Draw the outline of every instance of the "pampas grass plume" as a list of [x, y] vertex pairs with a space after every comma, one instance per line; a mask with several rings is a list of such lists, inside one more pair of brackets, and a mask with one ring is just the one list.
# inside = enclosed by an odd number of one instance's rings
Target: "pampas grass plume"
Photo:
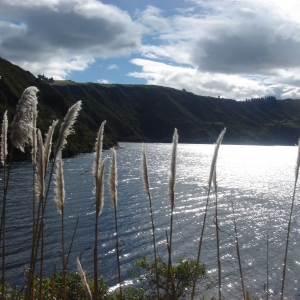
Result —
[[226, 128], [224, 128], [220, 134], [215, 145], [215, 147], [212, 161], [211, 165], [209, 178], [208, 183], [208, 190], [210, 191], [211, 186], [214, 174], [216, 170], [216, 165], [218, 153], [219, 148], [222, 141], [224, 135], [226, 131]]
[[44, 149], [45, 149], [44, 154], [44, 161], [45, 169], [46, 171], [49, 160], [51, 152], [52, 140], [53, 135], [55, 128], [58, 123], [58, 120], [55, 121], [54, 120], [51, 126], [50, 126], [48, 131], [45, 136], [45, 140]]
[[63, 150], [63, 149], [67, 142], [66, 139], [69, 134], [74, 133], [74, 131], [72, 127], [73, 126], [75, 122], [82, 105], [82, 101], [79, 101], [76, 103], [71, 107], [69, 109], [64, 119], [64, 121], [61, 125], [58, 141], [56, 145], [54, 153], [55, 159], [56, 159], [59, 153], [59, 151]]
[[96, 141], [95, 146], [95, 156], [93, 168], [93, 175], [96, 179], [99, 171], [101, 159], [102, 150], [103, 144], [103, 140], [104, 126], [106, 122], [107, 121], [103, 121], [101, 124], [101, 125], [98, 132]]
[[111, 197], [113, 209], [117, 207], [117, 168], [116, 155], [116, 151], [113, 147], [112, 150], [112, 161], [110, 170], [109, 183]]
[[176, 173], [176, 161], [177, 155], [178, 135], [177, 130], [175, 127], [173, 138], [173, 144], [172, 151], [171, 164], [169, 182], [169, 196], [171, 208], [173, 208], [174, 204], [174, 196]]
[[14, 146], [24, 152], [24, 145], [27, 141], [32, 139], [32, 130], [34, 126], [33, 119], [36, 118], [36, 112], [37, 98], [36, 94], [38, 91], [37, 87], [32, 86], [25, 89], [20, 99], [16, 108], [16, 114], [11, 125], [12, 127], [11, 141]]
[[64, 207], [65, 197], [64, 179], [63, 172], [63, 165], [61, 151], [59, 151], [56, 162], [57, 165], [55, 177], [55, 199], [54, 199], [56, 204], [58, 213], [62, 214], [63, 205]]
[[35, 190], [36, 194], [39, 199], [44, 195], [44, 179], [45, 175], [44, 160], [44, 149], [41, 131], [38, 128], [37, 132], [38, 146], [38, 161], [36, 179], [36, 185]]
[[104, 173], [106, 161], [106, 158], [102, 163], [100, 167], [100, 169], [97, 175], [96, 182], [95, 192], [96, 204], [96, 219], [101, 213], [103, 208], [104, 202]]
[[150, 187], [149, 183], [148, 168], [146, 155], [146, 151], [145, 147], [143, 147], [142, 158], [142, 171], [143, 179], [145, 190], [148, 196], [150, 197]]
[[82, 286], [84, 290], [91, 300], [93, 300], [93, 298], [88, 284], [86, 279], [85, 272], [84, 272], [79, 259], [77, 257], [77, 269], [81, 279]]
[[4, 167], [5, 165], [6, 158], [7, 156], [7, 130], [8, 124], [7, 113], [7, 109], [4, 113], [3, 117], [2, 126], [1, 143], [1, 161], [3, 165]]

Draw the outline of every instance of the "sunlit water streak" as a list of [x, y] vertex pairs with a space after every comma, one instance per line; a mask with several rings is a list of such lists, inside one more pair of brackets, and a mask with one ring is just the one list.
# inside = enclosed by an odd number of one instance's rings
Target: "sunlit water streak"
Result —
[[[270, 287], [275, 300], [279, 295], [288, 218], [294, 182], [294, 173], [297, 151], [297, 147], [234, 146], [222, 145], [219, 152], [217, 168], [219, 218], [222, 273], [222, 292], [225, 299], [241, 299], [242, 295], [235, 244], [231, 201], [234, 205], [237, 225], [245, 284], [252, 296], [264, 295], [264, 284], [266, 280], [266, 238], [269, 234], [269, 261]], [[118, 175], [118, 212], [119, 234], [121, 241], [121, 271], [123, 280], [130, 280], [130, 271], [134, 259], [143, 256], [152, 257], [153, 253], [148, 199], [143, 188], [141, 173], [142, 144], [134, 143], [123, 143], [124, 148], [117, 151]], [[175, 200], [175, 212], [173, 232], [173, 262], [177, 261], [179, 257], [196, 258], [207, 194], [207, 183], [214, 145], [195, 145], [179, 144]], [[80, 255], [83, 267], [91, 275], [93, 272], [94, 218], [93, 196], [94, 180], [91, 171], [93, 160], [93, 154], [83, 154], [71, 159], [64, 160], [64, 169], [67, 201], [65, 205], [66, 220], [65, 237], [67, 250], [70, 243], [77, 217], [80, 217], [68, 267], [68, 271], [75, 271], [75, 258]], [[30, 253], [32, 212], [32, 166], [28, 163], [13, 164], [10, 178], [7, 211], [7, 248], [6, 263], [8, 279], [12, 282], [24, 284], [23, 269], [28, 266]], [[165, 231], [169, 229], [170, 213], [168, 197], [168, 182], [171, 153], [171, 144], [145, 144], [147, 155], [159, 256], [166, 258]], [[116, 284], [117, 278], [114, 226], [114, 216], [106, 183], [104, 210], [99, 218], [99, 270], [107, 279], [110, 285]], [[48, 201], [45, 219], [45, 275], [51, 274], [56, 263], [57, 270], [61, 269], [60, 250], [60, 216], [56, 211], [51, 186], [51, 194]], [[298, 280], [300, 273], [299, 240], [299, 208], [297, 192], [292, 224], [285, 291], [287, 299], [300, 299]], [[210, 199], [201, 259], [207, 266], [211, 278], [217, 283], [217, 262], [214, 217], [214, 199], [213, 194]], [[218, 291], [214, 288], [205, 295], [216, 295]], [[111, 151], [105, 151], [102, 156], [109, 157], [110, 162]], [[106, 167], [106, 179], [109, 173]]]

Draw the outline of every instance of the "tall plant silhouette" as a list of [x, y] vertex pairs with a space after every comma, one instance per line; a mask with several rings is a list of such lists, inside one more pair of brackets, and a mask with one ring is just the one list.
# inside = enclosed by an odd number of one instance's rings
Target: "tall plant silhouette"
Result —
[[289, 216], [288, 227], [287, 234], [284, 260], [283, 265], [282, 285], [281, 290], [281, 300], [283, 299], [284, 292], [285, 278], [286, 274], [287, 256], [289, 243], [289, 239], [291, 223], [293, 210], [294, 203], [296, 190], [297, 183], [299, 174], [300, 158], [300, 140], [299, 138], [298, 145], [298, 153], [296, 165], [295, 170], [295, 177], [293, 193], [290, 211]]
[[148, 172], [148, 167], [147, 160], [146, 151], [145, 147], [143, 147], [142, 156], [142, 174], [145, 190], [148, 196], [149, 202], [150, 215], [152, 228], [153, 247], [154, 253], [155, 271], [156, 281], [156, 285], [157, 299], [159, 299], [159, 284], [158, 279], [159, 279], [158, 275], [157, 264], [156, 243], [155, 236], [155, 229], [153, 216], [152, 205], [152, 199], [150, 191], [150, 186]]
[[97, 135], [97, 138], [95, 146], [95, 155], [93, 169], [93, 175], [95, 178], [95, 190], [94, 188], [96, 212], [95, 217], [95, 235], [94, 256], [94, 300], [98, 300], [98, 218], [102, 211], [104, 203], [104, 174], [106, 159], [101, 163], [101, 159], [103, 139], [104, 126], [106, 122], [105, 120], [101, 125]]
[[172, 259], [172, 244], [173, 222], [174, 202], [175, 196], [175, 192], [176, 172], [177, 156], [178, 136], [177, 129], [175, 128], [173, 136], [172, 152], [171, 157], [170, 174], [169, 179], [168, 190], [170, 207], [171, 211], [170, 216], [170, 227], [169, 240], [167, 241], [169, 254], [168, 257], [168, 267], [167, 292], [167, 296], [168, 298], [169, 285], [170, 279], [172, 283], [172, 290], [173, 298], [176, 299], [176, 294], [173, 277], [172, 279], [171, 277]]
[[119, 248], [118, 231], [117, 210], [117, 164], [116, 155], [116, 151], [113, 147], [112, 152], [112, 159], [109, 178], [109, 184], [112, 203], [112, 204], [114, 211], [115, 222], [116, 240], [116, 252], [117, 256], [118, 276], [119, 283], [120, 299], [124, 298], [123, 297], [122, 295], [121, 276], [120, 265]]
[[[206, 221], [206, 217], [207, 215], [209, 198], [212, 184], [212, 182], [215, 171], [217, 159], [219, 148], [221, 144], [224, 135], [226, 131], [225, 127], [220, 134], [218, 138], [216, 143], [212, 160], [210, 170], [208, 183], [208, 187], [206, 204], [203, 221], [201, 234], [200, 236], [198, 249], [197, 258], [197, 264], [199, 264], [203, 238]], [[192, 290], [191, 299], [193, 299], [194, 298], [196, 281], [194, 281]]]

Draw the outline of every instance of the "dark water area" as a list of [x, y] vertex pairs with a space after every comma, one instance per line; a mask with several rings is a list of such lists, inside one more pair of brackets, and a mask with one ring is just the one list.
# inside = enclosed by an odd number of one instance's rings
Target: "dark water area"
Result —
[[[242, 299], [242, 294], [235, 243], [231, 203], [234, 203], [245, 283], [247, 289], [252, 297], [263, 296], [266, 279], [267, 262], [266, 240], [269, 235], [269, 275], [271, 294], [274, 299], [278, 299], [281, 286], [281, 279], [288, 219], [294, 183], [294, 172], [297, 155], [297, 147], [239, 146], [222, 145], [220, 149], [217, 168], [219, 218], [222, 273], [222, 291], [224, 299]], [[122, 280], [131, 282], [130, 272], [134, 259], [146, 256], [152, 260], [153, 254], [151, 228], [148, 199], [143, 186], [141, 166], [142, 144], [136, 143], [122, 143], [124, 148], [117, 151], [118, 178], [118, 219], [121, 248], [120, 256]], [[214, 145], [196, 145], [178, 144], [177, 175], [175, 193], [175, 210], [173, 230], [173, 262], [182, 257], [196, 259], [207, 194], [207, 183], [211, 161], [214, 149]], [[93, 163], [93, 154], [83, 154], [73, 158], [64, 160], [64, 170], [66, 195], [65, 212], [65, 248], [69, 248], [78, 216], [79, 220], [67, 271], [72, 272], [76, 270], [76, 257], [80, 257], [84, 270], [93, 275], [93, 259], [95, 212], [93, 191], [94, 187], [94, 179], [91, 172]], [[7, 281], [21, 285], [26, 283], [23, 271], [29, 265], [31, 241], [32, 215], [33, 166], [29, 163], [12, 164], [7, 204], [6, 257]], [[169, 229], [170, 217], [170, 208], [168, 198], [168, 186], [171, 152], [171, 144], [146, 144], [149, 173], [158, 248], [159, 255], [163, 258], [167, 257], [165, 233]], [[104, 208], [99, 218], [99, 272], [104, 275], [110, 286], [117, 284], [117, 267], [116, 260], [114, 212], [112, 208], [107, 182], [110, 163], [111, 151], [104, 151], [102, 157], [107, 157], [104, 203]], [[61, 215], [57, 213], [53, 192], [54, 187], [52, 182], [45, 216], [44, 257], [44, 275], [49, 276], [56, 265], [56, 270], [61, 270]], [[299, 192], [297, 187], [288, 258], [285, 293], [286, 299], [300, 299], [300, 291], [298, 281], [300, 273], [299, 240]], [[215, 210], [215, 201], [212, 195], [210, 198], [201, 259], [206, 264], [210, 276], [217, 286], [216, 230], [214, 222]], [[207, 296], [218, 295], [215, 287], [206, 293]]]

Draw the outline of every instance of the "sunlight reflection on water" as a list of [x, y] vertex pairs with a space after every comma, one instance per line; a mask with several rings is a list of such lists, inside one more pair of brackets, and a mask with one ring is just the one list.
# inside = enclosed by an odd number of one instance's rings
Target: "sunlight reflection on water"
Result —
[[[269, 233], [269, 248], [270, 287], [275, 299], [279, 294], [288, 217], [294, 181], [294, 171], [297, 153], [297, 147], [238, 146], [221, 144], [217, 166], [218, 197], [221, 257], [224, 299], [241, 299], [241, 288], [234, 236], [233, 218], [231, 202], [234, 204], [245, 283], [252, 296], [263, 295], [266, 278], [266, 237]], [[173, 244], [173, 262], [177, 261], [180, 256], [196, 258], [207, 194], [207, 183], [214, 146], [179, 144], [178, 151]], [[118, 173], [118, 223], [122, 242], [121, 265], [123, 280], [129, 280], [133, 260], [144, 255], [152, 258], [151, 230], [148, 199], [144, 191], [141, 176], [141, 154], [142, 144], [134, 143], [123, 143], [124, 148], [117, 151]], [[94, 198], [93, 194], [94, 182], [91, 172], [93, 161], [93, 154], [84, 154], [64, 161], [66, 192], [67, 199], [65, 212], [69, 216], [66, 220], [66, 239], [68, 248], [77, 218], [80, 218], [68, 269], [75, 270], [75, 258], [81, 255], [83, 268], [91, 274], [93, 270], [92, 257], [94, 217], [93, 208]], [[11, 174], [7, 220], [7, 251], [6, 262], [10, 278], [20, 284], [25, 282], [20, 279], [24, 267], [28, 265], [30, 244], [32, 189], [32, 168], [30, 164], [14, 164]], [[170, 166], [171, 144], [145, 144], [147, 155], [159, 256], [166, 258], [167, 252], [165, 240], [165, 232], [169, 227], [168, 179]], [[114, 222], [108, 189], [106, 187], [104, 209], [99, 219], [99, 268], [112, 285], [117, 283]], [[45, 262], [46, 274], [51, 274], [55, 262], [60, 269], [60, 220], [51, 194], [48, 201], [47, 214], [45, 218]], [[299, 278], [300, 270], [297, 242], [299, 242], [299, 206], [297, 202], [294, 209], [288, 264], [286, 296], [292, 299], [300, 299], [300, 293], [295, 279]], [[215, 229], [214, 220], [214, 197], [210, 196], [209, 207], [201, 260], [206, 263], [211, 277], [217, 282]], [[215, 288], [206, 295], [217, 295]], [[103, 157], [110, 157], [110, 151], [105, 151]]]

